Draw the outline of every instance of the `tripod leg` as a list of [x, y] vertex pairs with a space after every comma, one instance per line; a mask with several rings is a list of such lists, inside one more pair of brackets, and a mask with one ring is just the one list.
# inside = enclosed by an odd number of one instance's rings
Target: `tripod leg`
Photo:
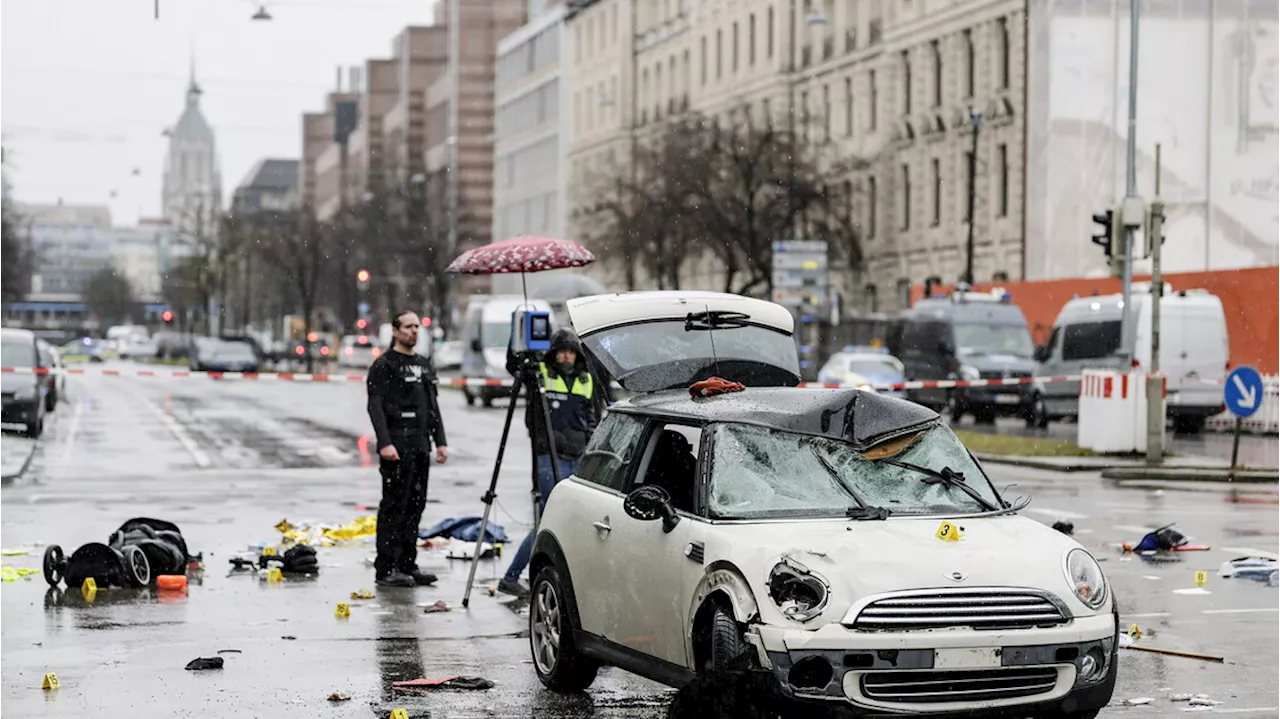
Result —
[[[536, 393], [536, 399], [541, 409], [543, 417], [544, 430], [550, 453], [552, 473], [554, 485], [558, 485], [561, 480], [557, 449], [555, 445], [554, 436], [551, 425], [551, 417], [544, 393], [541, 388], [534, 385], [531, 389], [531, 393]], [[535, 537], [540, 524], [541, 512], [540, 503], [535, 498], [534, 513], [534, 531]], [[538, 491], [535, 483], [535, 493]]]
[[477, 566], [487, 531], [487, 524], [493, 502], [496, 497], [496, 486], [517, 402], [520, 392], [521, 383], [518, 378], [513, 386], [504, 426], [490, 484], [482, 500], [486, 505], [477, 539], [476, 549], [470, 569], [462, 605], [466, 609], [469, 604], [469, 598], [473, 584]]

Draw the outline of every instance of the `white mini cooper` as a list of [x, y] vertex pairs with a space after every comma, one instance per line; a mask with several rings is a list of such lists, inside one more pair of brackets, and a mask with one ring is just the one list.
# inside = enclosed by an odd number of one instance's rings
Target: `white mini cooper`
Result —
[[[642, 292], [575, 299], [567, 307], [587, 351], [625, 388], [640, 395], [610, 407], [576, 471], [551, 493], [535, 542], [531, 566], [531, 649], [537, 673], [547, 688], [580, 692], [592, 683], [600, 665], [613, 665], [677, 688], [699, 676], [717, 677], [746, 662], [785, 701], [822, 703], [835, 714], [942, 714], [1092, 717], [1110, 700], [1115, 686], [1119, 626], [1114, 600], [1096, 559], [1071, 538], [1023, 516], [995, 490], [982, 468], [935, 412], [910, 402], [853, 389], [801, 389], [791, 315], [777, 304], [731, 295], [700, 292]], [[742, 382], [746, 390], [693, 399], [687, 387], [712, 376]]]

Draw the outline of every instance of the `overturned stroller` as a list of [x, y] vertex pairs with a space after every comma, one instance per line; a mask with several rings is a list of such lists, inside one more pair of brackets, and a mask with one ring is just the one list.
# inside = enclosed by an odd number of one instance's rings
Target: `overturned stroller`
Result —
[[171, 522], [148, 518], [135, 518], [126, 522], [108, 538], [108, 544], [86, 543], [66, 558], [60, 545], [50, 545], [45, 552], [43, 562], [44, 578], [53, 587], [64, 581], [68, 587], [79, 587], [89, 577], [100, 587], [141, 587], [155, 584], [156, 576], [185, 574], [189, 563], [202, 561], [199, 555], [191, 555], [179, 528]]

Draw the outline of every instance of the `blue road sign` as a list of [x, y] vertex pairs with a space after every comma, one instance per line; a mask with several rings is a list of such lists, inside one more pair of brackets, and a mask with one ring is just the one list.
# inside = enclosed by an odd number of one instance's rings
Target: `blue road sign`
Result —
[[1263, 401], [1264, 389], [1262, 377], [1257, 370], [1249, 366], [1240, 366], [1233, 370], [1227, 377], [1224, 395], [1224, 401], [1229, 411], [1241, 418], [1248, 418], [1258, 411]]

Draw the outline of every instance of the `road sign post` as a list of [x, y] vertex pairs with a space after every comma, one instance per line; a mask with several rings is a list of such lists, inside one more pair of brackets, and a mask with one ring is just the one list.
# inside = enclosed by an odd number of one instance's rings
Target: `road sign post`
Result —
[[1226, 379], [1224, 394], [1224, 401], [1228, 410], [1236, 416], [1231, 459], [1231, 470], [1237, 469], [1238, 461], [1238, 454], [1242, 420], [1255, 414], [1260, 407], [1264, 394], [1264, 388], [1261, 375], [1255, 368], [1248, 366], [1240, 366], [1233, 370]]

